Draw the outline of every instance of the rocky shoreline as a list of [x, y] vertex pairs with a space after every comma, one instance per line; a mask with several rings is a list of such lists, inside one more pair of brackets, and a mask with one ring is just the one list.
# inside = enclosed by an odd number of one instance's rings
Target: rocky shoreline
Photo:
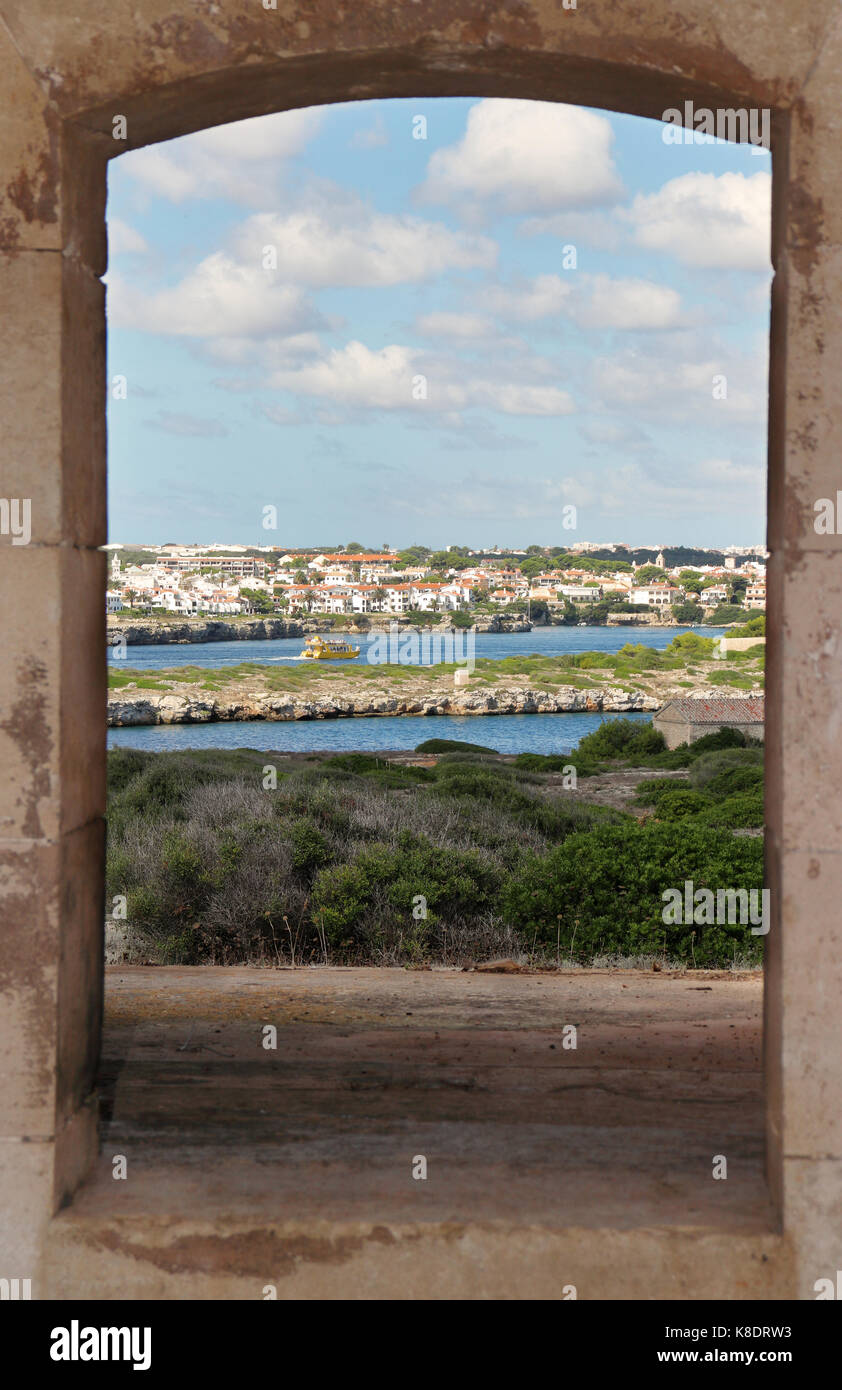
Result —
[[583, 712], [656, 712], [663, 702], [654, 696], [613, 687], [589, 690], [562, 687], [553, 691], [516, 688], [481, 691], [432, 690], [421, 695], [367, 694], [349, 698], [323, 697], [310, 699], [282, 694], [248, 692], [237, 698], [214, 698], [185, 693], [139, 695], [112, 691], [108, 704], [108, 727], [241, 721], [298, 721], [377, 717], [530, 714], [557, 714]]
[[[397, 625], [401, 631], [434, 632], [440, 633], [458, 631], [445, 617], [439, 624], [421, 625], [415, 621], [393, 615], [376, 615], [338, 626], [323, 618], [292, 620], [280, 618], [258, 618], [230, 621], [220, 619], [165, 621], [125, 619], [112, 615], [107, 619], [107, 638], [111, 646], [122, 639], [126, 645], [172, 645], [233, 641], [259, 641], [298, 637], [318, 633], [330, 633], [336, 636], [357, 636], [389, 630], [391, 625]], [[476, 632], [515, 633], [532, 631], [532, 623], [523, 618], [503, 615], [476, 619]]]

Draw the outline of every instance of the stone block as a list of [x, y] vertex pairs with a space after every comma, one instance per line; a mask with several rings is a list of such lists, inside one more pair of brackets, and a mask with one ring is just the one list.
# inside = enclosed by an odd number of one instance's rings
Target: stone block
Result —
[[11, 545], [6, 537], [0, 539], [0, 589], [5, 597], [3, 660], [0, 664], [0, 756], [5, 775], [0, 783], [0, 838], [54, 839], [62, 832], [83, 824], [104, 813], [105, 710], [106, 706], [105, 640], [105, 555], [98, 551], [82, 551], [69, 548]]

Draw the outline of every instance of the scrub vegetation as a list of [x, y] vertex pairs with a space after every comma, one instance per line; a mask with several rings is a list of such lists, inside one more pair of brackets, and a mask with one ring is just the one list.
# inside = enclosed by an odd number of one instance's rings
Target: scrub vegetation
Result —
[[[528, 957], [532, 962], [587, 964], [610, 955], [719, 967], [759, 962], [762, 947], [747, 925], [664, 926], [662, 893], [692, 879], [696, 887], [757, 889], [762, 886], [762, 806], [762, 749], [729, 730], [669, 752], [647, 722], [613, 719], [598, 726], [571, 755], [504, 757], [481, 747], [434, 739], [420, 746], [418, 767], [361, 753], [300, 758], [249, 750], [163, 753], [118, 749], [109, 753], [107, 899], [125, 902], [129, 937], [154, 959], [171, 963], [467, 963], [502, 954]], [[587, 799], [588, 779], [630, 765], [653, 772], [639, 784], [632, 813], [597, 804]]]

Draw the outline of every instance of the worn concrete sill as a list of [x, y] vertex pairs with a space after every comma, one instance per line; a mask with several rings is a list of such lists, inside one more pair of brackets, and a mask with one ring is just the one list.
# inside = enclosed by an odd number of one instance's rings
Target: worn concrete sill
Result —
[[[492, 976], [454, 971], [185, 969], [110, 967], [102, 1074], [102, 1149], [94, 1173], [51, 1227], [46, 1284], [49, 1297], [262, 1298], [268, 1285], [282, 1298], [562, 1298], [573, 1285], [579, 1298], [790, 1298], [790, 1256], [777, 1231], [763, 1176], [760, 975], [577, 972], [563, 975]], [[727, 1158], [727, 1180], [712, 1177], [717, 1154]], [[263, 1047], [268, 1025], [277, 1028], [277, 1048]], [[565, 1028], [576, 1027], [576, 1048], [564, 1047]], [[427, 1180], [412, 1176], [426, 1158]], [[114, 1178], [123, 1154], [127, 1178]]]

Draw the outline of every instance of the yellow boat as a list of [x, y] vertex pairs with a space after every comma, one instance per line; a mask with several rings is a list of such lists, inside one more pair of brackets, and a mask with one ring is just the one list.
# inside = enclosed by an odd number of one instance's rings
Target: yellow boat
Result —
[[360, 655], [360, 648], [351, 646], [345, 639], [332, 639], [316, 636], [307, 639], [304, 650], [300, 653], [300, 659], [318, 660], [353, 659]]

